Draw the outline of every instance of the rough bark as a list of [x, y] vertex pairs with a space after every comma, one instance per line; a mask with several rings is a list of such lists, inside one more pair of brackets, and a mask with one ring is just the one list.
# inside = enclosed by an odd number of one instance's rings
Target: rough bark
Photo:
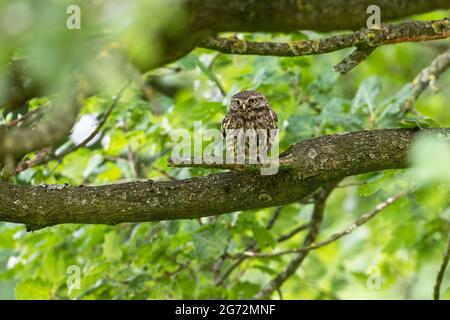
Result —
[[[368, 6], [373, 5], [375, 1], [369, 0], [261, 0], [174, 0], [172, 5], [184, 5], [186, 21], [180, 22], [184, 25], [176, 32], [169, 30], [161, 30], [160, 38], [161, 42], [161, 58], [148, 64], [136, 64], [141, 71], [146, 71], [173, 61], [187, 54], [204, 40], [223, 32], [292, 32], [298, 30], [312, 30], [324, 32], [348, 29], [355, 30], [365, 27], [367, 18], [371, 15], [367, 13]], [[450, 9], [450, 4], [449, 0], [379, 0], [375, 2], [381, 8], [381, 18], [383, 22], [440, 9]]]
[[207, 28], [216, 32], [234, 31], [243, 32], [291, 32], [297, 30], [314, 30], [322, 32], [349, 29], [358, 29], [366, 26], [366, 21], [369, 15], [366, 11], [369, 6], [375, 4], [381, 8], [381, 17], [383, 22], [433, 10], [450, 8], [449, 0], [323, 0], [319, 1], [315, 0], [229, 0], [225, 2], [221, 0], [187, 0], [187, 11], [194, 13], [196, 28]]
[[[384, 129], [326, 136], [302, 141], [294, 145], [281, 155], [282, 159], [291, 161], [291, 165], [272, 176], [263, 176], [253, 172], [229, 172], [178, 181], [157, 182], [153, 181], [128, 183], [91, 187], [57, 186], [51, 185], [25, 186], [0, 183], [0, 221], [5, 221], [26, 224], [29, 230], [65, 223], [114, 224], [125, 222], [154, 221], [174, 219], [189, 219], [238, 211], [269, 207], [291, 203], [310, 194], [326, 183], [343, 177], [387, 169], [404, 168], [408, 166], [407, 156], [409, 146], [419, 130], [409, 129]], [[427, 129], [422, 131], [443, 134], [450, 138], [450, 128], [445, 129]]]
[[234, 38], [212, 38], [204, 41], [199, 45], [202, 47], [215, 50], [223, 53], [253, 55], [286, 56], [297, 56], [321, 54], [352, 47], [363, 48], [371, 48], [403, 42], [415, 42], [435, 40], [450, 37], [450, 19], [445, 19], [430, 21], [410, 21], [394, 24], [386, 24], [382, 25], [377, 29], [362, 29], [356, 32], [334, 36], [322, 39], [285, 42], [255, 42], [242, 40]]

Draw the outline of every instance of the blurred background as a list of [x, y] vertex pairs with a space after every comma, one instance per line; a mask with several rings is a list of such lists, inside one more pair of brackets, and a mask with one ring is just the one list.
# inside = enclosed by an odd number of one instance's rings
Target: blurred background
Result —
[[[280, 119], [280, 152], [299, 140], [323, 135], [368, 129], [389, 128], [421, 123], [436, 127], [450, 127], [450, 72], [444, 73], [436, 83], [436, 90], [427, 89], [414, 104], [416, 114], [402, 114], [400, 109], [411, 93], [411, 81], [439, 54], [449, 49], [449, 40], [391, 45], [379, 48], [363, 63], [343, 77], [331, 68], [350, 53], [352, 49], [315, 56], [289, 58], [227, 55], [204, 49], [197, 49], [172, 63], [144, 73], [141, 69], [160, 59], [159, 37], [161, 28], [175, 28], [186, 18], [181, 8], [169, 6], [163, 1], [92, 1], [88, 4], [78, 1], [81, 10], [81, 30], [70, 30], [66, 28], [67, 7], [76, 1], [0, 1], [0, 125], [9, 123], [27, 113], [46, 106], [55, 97], [61, 98], [74, 87], [83, 87], [85, 98], [77, 121], [68, 138], [57, 146], [55, 153], [64, 155], [24, 170], [9, 179], [11, 183], [25, 185], [53, 184], [96, 185], [138, 180], [174, 180], [214, 173], [218, 170], [167, 168], [171, 148], [170, 131], [181, 127], [194, 131], [193, 121], [199, 121], [211, 128], [219, 128], [232, 94], [251, 87], [265, 94]], [[115, 227], [99, 225], [60, 225], [29, 233], [22, 225], [0, 222], [0, 299], [163, 299], [250, 298], [269, 280], [284, 269], [291, 256], [246, 259], [221, 282], [222, 275], [235, 261], [231, 259], [220, 260], [224, 252], [239, 253], [252, 244], [264, 252], [295, 248], [305, 235], [301, 232], [283, 242], [276, 241], [280, 236], [309, 221], [313, 205], [299, 202], [282, 207], [235, 213], [197, 220], [121, 224]], [[408, 170], [392, 170], [345, 178], [327, 202], [319, 240], [339, 231], [396, 192], [420, 184], [419, 189], [386, 209], [375, 218], [349, 235], [309, 254], [304, 263], [273, 298], [296, 299], [430, 299], [449, 231], [450, 211], [450, 149], [440, 141], [423, 140], [410, 156], [415, 168]], [[226, 34], [250, 40], [287, 41], [318, 38], [330, 35], [306, 31], [287, 34]], [[69, 290], [67, 284], [71, 265], [80, 269], [80, 289]], [[86, 145], [64, 154], [65, 150], [84, 141], [104, 119], [105, 123]], [[439, 19], [450, 16], [450, 10], [412, 17], [423, 20]], [[450, 299], [450, 275], [448, 271], [443, 283], [442, 298]], [[375, 288], [367, 284], [374, 272], [380, 274], [381, 284]], [[265, 227], [275, 211], [280, 210], [279, 218], [270, 230]], [[124, 91], [114, 106], [114, 98], [125, 85]], [[25, 155], [24, 160], [33, 159], [37, 153]]]

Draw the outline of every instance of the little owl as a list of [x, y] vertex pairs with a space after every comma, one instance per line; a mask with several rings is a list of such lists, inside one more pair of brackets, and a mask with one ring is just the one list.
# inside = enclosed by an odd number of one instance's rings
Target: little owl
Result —
[[[222, 131], [224, 139], [228, 140], [227, 147], [230, 153], [235, 157], [239, 152], [238, 150], [245, 150], [245, 156], [249, 158], [249, 149], [252, 150], [249, 144], [249, 139], [244, 138], [245, 143], [241, 149], [237, 146], [237, 141], [241, 141], [237, 136], [243, 134], [247, 135], [248, 132], [256, 132], [256, 142], [258, 155], [262, 153], [266, 154], [273, 144], [276, 133], [278, 119], [277, 115], [272, 109], [266, 97], [262, 94], [254, 90], [248, 90], [237, 93], [232, 97], [229, 111], [222, 122]], [[230, 139], [225, 139], [231, 135]]]

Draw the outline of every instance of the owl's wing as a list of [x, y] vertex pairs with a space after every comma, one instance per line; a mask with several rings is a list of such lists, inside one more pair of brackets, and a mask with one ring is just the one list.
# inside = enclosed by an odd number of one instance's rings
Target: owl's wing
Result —
[[278, 117], [276, 113], [270, 108], [269, 109], [269, 115], [271, 118], [275, 126], [275, 128], [278, 128]]
[[225, 138], [225, 130], [228, 128], [231, 118], [230, 114], [227, 114], [222, 121], [221, 128], [223, 138]]
[[[276, 113], [269, 106], [267, 110], [268, 110], [268, 115], [270, 119], [269, 123], [267, 124], [271, 127], [267, 128], [268, 129], [278, 129], [278, 117]], [[275, 136], [277, 135], [273, 133], [272, 130], [271, 130], [269, 131], [268, 132], [268, 137], [267, 144], [268, 150], [270, 150], [275, 141]]]

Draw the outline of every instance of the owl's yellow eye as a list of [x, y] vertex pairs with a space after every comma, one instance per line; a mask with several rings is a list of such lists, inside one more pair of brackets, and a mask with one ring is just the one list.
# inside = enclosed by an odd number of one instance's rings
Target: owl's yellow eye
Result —
[[248, 101], [249, 103], [253, 105], [254, 104], [256, 103], [256, 99], [254, 98], [250, 98]]

